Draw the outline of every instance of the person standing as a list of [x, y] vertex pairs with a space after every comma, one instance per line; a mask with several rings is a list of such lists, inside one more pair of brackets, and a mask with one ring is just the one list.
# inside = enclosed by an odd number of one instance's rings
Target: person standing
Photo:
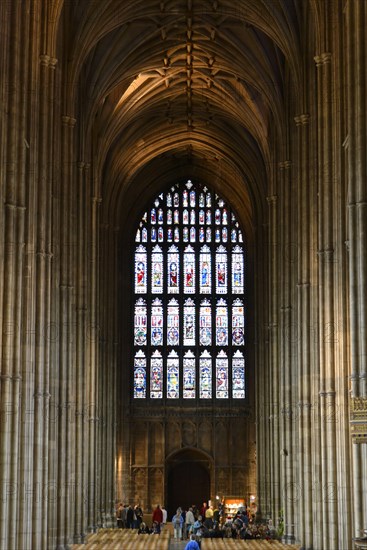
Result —
[[191, 533], [189, 542], [187, 543], [184, 550], [200, 550], [200, 547], [197, 541], [197, 539], [195, 535], [192, 534]]
[[183, 521], [182, 512], [181, 508], [178, 508], [175, 515], [174, 515], [172, 519], [172, 523], [174, 528], [174, 538], [180, 540], [182, 539], [182, 529]]
[[190, 507], [186, 514], [186, 519], [187, 533], [188, 535], [192, 534], [193, 526], [195, 522], [195, 519], [192, 506]]
[[161, 509], [159, 503], [154, 510], [152, 516], [152, 520], [153, 524], [155, 521], [158, 525], [159, 527], [159, 531], [160, 533], [160, 529], [162, 522], [163, 524], [163, 513]]
[[163, 517], [162, 524], [164, 526], [166, 525], [167, 521], [167, 511], [164, 507], [163, 505], [161, 509]]

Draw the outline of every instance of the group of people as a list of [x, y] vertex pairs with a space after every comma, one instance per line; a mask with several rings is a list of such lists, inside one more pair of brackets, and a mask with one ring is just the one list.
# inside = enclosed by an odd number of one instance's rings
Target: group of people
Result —
[[125, 504], [125, 505], [120, 502], [117, 507], [116, 511], [117, 527], [125, 529], [137, 529], [139, 534], [160, 534], [162, 526], [167, 522], [167, 512], [164, 508], [157, 505], [153, 512], [152, 519], [152, 527], [150, 528], [143, 520], [143, 512], [139, 503], [134, 506]]

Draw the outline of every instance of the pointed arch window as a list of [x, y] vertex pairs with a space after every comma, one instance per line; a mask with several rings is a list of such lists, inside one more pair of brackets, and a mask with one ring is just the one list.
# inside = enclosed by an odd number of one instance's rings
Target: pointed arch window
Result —
[[206, 187], [188, 181], [184, 184], [177, 184], [158, 196], [143, 215], [134, 233], [135, 246], [134, 263], [134, 319], [133, 342], [134, 349], [133, 370], [133, 398], [199, 400], [245, 399], [245, 256], [241, 228], [229, 204]]

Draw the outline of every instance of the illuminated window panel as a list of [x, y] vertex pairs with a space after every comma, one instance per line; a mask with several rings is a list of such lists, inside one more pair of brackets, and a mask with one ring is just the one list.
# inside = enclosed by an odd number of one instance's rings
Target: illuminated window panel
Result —
[[215, 232], [215, 241], [216, 243], [220, 243], [221, 241], [221, 233], [219, 229], [216, 229]]
[[168, 228], [167, 231], [167, 242], [169, 242], [169, 243], [173, 241], [173, 233], [172, 228]]
[[195, 225], [196, 221], [195, 221], [196, 219], [195, 210], [192, 209], [190, 212], [190, 223], [191, 225]]
[[206, 207], [209, 208], [212, 206], [211, 199], [211, 194], [209, 191], [206, 195]]
[[142, 298], [137, 301], [135, 306], [134, 325], [134, 344], [138, 346], [142, 346], [147, 344], [147, 309], [146, 302]]
[[232, 364], [232, 397], [235, 399], [241, 399], [245, 398], [245, 361], [242, 353], [238, 349], [233, 357]]
[[216, 346], [228, 346], [228, 310], [227, 305], [225, 300], [222, 299], [218, 301], [216, 309]]
[[226, 209], [224, 207], [222, 215], [222, 224], [224, 225], [228, 225], [228, 213]]
[[136, 249], [135, 256], [135, 293], [138, 294], [147, 293], [147, 255], [146, 248], [141, 245]]
[[225, 352], [221, 351], [218, 355], [216, 361], [216, 395], [217, 399], [227, 399], [229, 395], [228, 388], [228, 358]]
[[200, 225], [204, 225], [205, 223], [205, 212], [204, 210], [200, 210], [199, 213], [199, 223]]
[[190, 207], [194, 208], [196, 205], [196, 194], [194, 190], [191, 190], [190, 193]]
[[158, 224], [163, 224], [164, 220], [163, 210], [160, 208], [158, 211]]
[[212, 310], [210, 302], [208, 300], [204, 300], [200, 307], [200, 346], [210, 346], [212, 342]]
[[206, 350], [200, 355], [199, 368], [199, 383], [200, 399], [212, 399], [212, 359], [210, 353]]
[[210, 243], [212, 239], [211, 238], [211, 230], [212, 229], [208, 228], [206, 230], [206, 242], [209, 243]]
[[183, 212], [183, 223], [184, 225], [188, 225], [189, 223], [189, 214], [187, 209], [186, 208]]
[[151, 242], [153, 242], [153, 243], [157, 241], [157, 231], [155, 227], [152, 227], [151, 230]]
[[172, 206], [172, 197], [171, 193], [168, 193], [167, 195], [166, 202], [166, 206], [169, 208], [173, 207]]
[[243, 238], [242, 233], [240, 230], [238, 233], [238, 241], [241, 243], [243, 243]]
[[232, 257], [232, 294], [244, 294], [244, 260], [242, 248], [240, 246], [236, 246], [233, 250]]
[[139, 243], [141, 239], [141, 236], [140, 229], [138, 229], [136, 234], [135, 241], [135, 242]]
[[151, 346], [163, 346], [163, 327], [164, 323], [163, 314], [163, 308], [161, 300], [160, 301], [157, 297], [153, 302], [151, 310]]
[[179, 275], [180, 257], [179, 252], [177, 247], [173, 245], [169, 248], [167, 258], [167, 266], [168, 270], [167, 275], [167, 289], [169, 294], [179, 294]]
[[233, 229], [231, 232], [231, 241], [232, 243], [236, 243], [237, 241], [237, 233], [236, 229]]
[[147, 242], [148, 240], [148, 232], [146, 228], [143, 228], [142, 231], [142, 242]]
[[182, 203], [184, 208], [187, 208], [188, 206], [188, 191], [185, 189], [183, 192], [183, 203]]
[[163, 294], [163, 256], [162, 249], [158, 245], [153, 249], [152, 258], [152, 294]]
[[163, 242], [164, 238], [164, 231], [162, 227], [159, 227], [158, 230], [158, 242]]
[[187, 243], [189, 240], [189, 231], [188, 227], [184, 227], [183, 230], [183, 241]]
[[184, 294], [191, 294], [195, 293], [195, 251], [190, 245], [185, 248], [184, 255]]
[[211, 252], [209, 247], [205, 245], [201, 248], [199, 264], [200, 278], [200, 293], [205, 294], [211, 294], [211, 267], [212, 257]]
[[194, 399], [196, 396], [196, 366], [195, 356], [191, 351], [187, 351], [183, 359], [183, 399]]
[[216, 290], [217, 294], [227, 294], [227, 252], [225, 247], [222, 245], [217, 248], [216, 257]]
[[168, 225], [172, 225], [173, 219], [172, 215], [172, 211], [170, 208], [167, 212], [167, 223]]
[[156, 210], [154, 207], [151, 211], [151, 224], [156, 224]]
[[174, 206], [175, 208], [179, 207], [180, 203], [179, 202], [179, 194], [176, 192], [174, 195]]
[[168, 305], [167, 312], [167, 346], [179, 346], [179, 305], [176, 299], [171, 299]]
[[215, 212], [215, 223], [216, 225], [220, 225], [221, 223], [221, 213], [220, 209], [216, 209]]
[[228, 241], [228, 230], [227, 228], [223, 228], [222, 231], [222, 239], [223, 243], [227, 243]]
[[180, 241], [180, 232], [178, 227], [175, 227], [174, 230], [174, 240], [176, 243]]
[[175, 399], [179, 398], [179, 380], [180, 382], [179, 373], [179, 359], [177, 354], [174, 350], [169, 353], [167, 360], [167, 399]]
[[154, 399], [159, 399], [163, 397], [163, 360], [162, 356], [160, 352], [156, 350], [153, 354], [151, 359], [150, 378], [150, 397]]
[[146, 358], [144, 353], [140, 349], [136, 354], [134, 360], [134, 398], [146, 398]]
[[211, 225], [211, 210], [207, 210], [206, 213], [206, 223], [207, 225]]
[[244, 346], [244, 308], [243, 304], [241, 300], [238, 299], [234, 301], [232, 308], [232, 344], [236, 346]]
[[195, 227], [191, 227], [190, 230], [190, 241], [191, 243], [195, 243], [196, 239], [196, 231]]
[[196, 310], [194, 301], [190, 298], [185, 301], [184, 308], [184, 320], [183, 318], [184, 327], [183, 344], [186, 346], [195, 346], [195, 327], [196, 325], [195, 320], [195, 316]]
[[179, 223], [179, 212], [178, 210], [174, 210], [174, 224], [178, 225]]
[[201, 226], [199, 230], [199, 241], [200, 243], [204, 243], [205, 241], [205, 232], [204, 227]]

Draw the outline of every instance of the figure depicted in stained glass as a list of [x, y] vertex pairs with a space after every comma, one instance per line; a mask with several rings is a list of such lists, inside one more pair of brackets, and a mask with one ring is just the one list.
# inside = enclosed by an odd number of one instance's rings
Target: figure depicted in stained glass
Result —
[[191, 225], [195, 225], [196, 221], [195, 223], [195, 210], [192, 209], [190, 212], [190, 223]]
[[183, 192], [183, 207], [188, 207], [188, 191], [185, 189]]
[[228, 214], [226, 209], [223, 209], [222, 218], [222, 223], [223, 225], [227, 225], [228, 223]]
[[159, 242], [163, 242], [164, 238], [163, 228], [161, 227], [159, 227], [158, 232], [158, 240]]
[[137, 285], [138, 287], [142, 287], [146, 285], [145, 276], [146, 276], [145, 265], [143, 262], [138, 262], [137, 267]]
[[223, 287], [226, 286], [226, 267], [225, 263], [218, 263], [217, 270], [217, 277], [218, 285], [219, 287]]
[[158, 224], [163, 224], [164, 221], [163, 216], [163, 210], [160, 208], [158, 211]]
[[162, 285], [162, 265], [160, 262], [156, 262], [153, 267], [153, 287], [158, 288], [160, 288]]
[[189, 238], [189, 231], [188, 227], [184, 227], [183, 230], [183, 240], [184, 242], [188, 242]]
[[210, 243], [211, 241], [211, 230], [212, 229], [208, 228], [206, 230], [206, 242]]
[[175, 225], [179, 224], [179, 212], [180, 211], [176, 210], [174, 212], [174, 224], [177, 224]]
[[221, 238], [220, 230], [218, 229], [216, 229], [215, 234], [215, 241], [216, 243], [220, 243], [220, 239], [221, 241], [220, 236]]
[[193, 315], [187, 315], [185, 318], [185, 338], [188, 340], [193, 340], [194, 338], [194, 320]]
[[199, 242], [201, 243], [205, 242], [205, 232], [203, 227], [200, 227], [199, 234]]
[[148, 233], [146, 228], [143, 228], [142, 231], [142, 242], [147, 242], [148, 238]]
[[177, 264], [176, 262], [171, 262], [170, 266], [169, 277], [169, 285], [174, 288], [178, 286]]
[[176, 193], [174, 195], [174, 206], [175, 208], [179, 207], [179, 195], [180, 194]]
[[206, 195], [206, 207], [209, 208], [211, 207], [211, 194], [209, 191]]
[[173, 240], [173, 233], [172, 228], [168, 228], [167, 231], [167, 240], [168, 242], [172, 242]]
[[235, 287], [243, 286], [242, 285], [242, 267], [240, 263], [238, 262], [236, 262], [233, 267], [233, 282]]
[[186, 268], [186, 287], [193, 287], [194, 279], [193, 270], [193, 266], [192, 264], [188, 264]]
[[151, 211], [151, 224], [156, 224], [156, 211], [154, 207]]
[[179, 242], [180, 238], [180, 234], [179, 229], [180, 228], [176, 227], [174, 229], [174, 240], [175, 242]]
[[183, 212], [183, 224], [186, 225], [189, 223], [189, 216], [188, 211], [186, 208]]
[[208, 210], [206, 212], [206, 223], [207, 225], [211, 225], [211, 212], [212, 211]]
[[193, 190], [191, 190], [190, 195], [190, 205], [193, 209], [195, 207], [196, 203], [196, 198], [195, 191]]
[[152, 242], [156, 242], [157, 238], [156, 228], [154, 227], [152, 227], [151, 230], [151, 240]]
[[172, 225], [172, 211], [170, 208], [167, 212], [167, 223], [168, 225]]
[[234, 228], [231, 232], [231, 242], [233, 243], [237, 242], [237, 233], [235, 229]]
[[205, 221], [205, 212], [204, 210], [200, 210], [199, 213], [199, 224], [204, 225]]
[[221, 221], [221, 213], [220, 209], [216, 209], [215, 212], [215, 223], [216, 225], [220, 225]]
[[134, 372], [134, 397], [137, 398], [145, 398], [146, 396], [146, 373], [145, 369], [141, 368], [136, 368]]
[[204, 286], [208, 286], [210, 284], [209, 273], [209, 266], [207, 261], [203, 261], [202, 265], [201, 276], [201, 286], [206, 287]]
[[200, 193], [199, 198], [199, 207], [202, 208], [205, 206], [205, 201], [204, 194], [202, 193]]
[[140, 229], [138, 229], [136, 235], [135, 242], [138, 242], [136, 243], [140, 242]]
[[190, 242], [195, 242], [196, 240], [196, 232], [195, 227], [191, 227], [190, 232]]
[[222, 237], [223, 243], [227, 243], [228, 241], [228, 232], [227, 228], [223, 228], [222, 231]]
[[179, 396], [179, 373], [178, 366], [170, 366], [168, 367], [167, 376], [167, 397], [170, 398], [178, 398]]
[[166, 204], [168, 208], [172, 207], [172, 197], [171, 193], [168, 193], [167, 195], [167, 199]]

